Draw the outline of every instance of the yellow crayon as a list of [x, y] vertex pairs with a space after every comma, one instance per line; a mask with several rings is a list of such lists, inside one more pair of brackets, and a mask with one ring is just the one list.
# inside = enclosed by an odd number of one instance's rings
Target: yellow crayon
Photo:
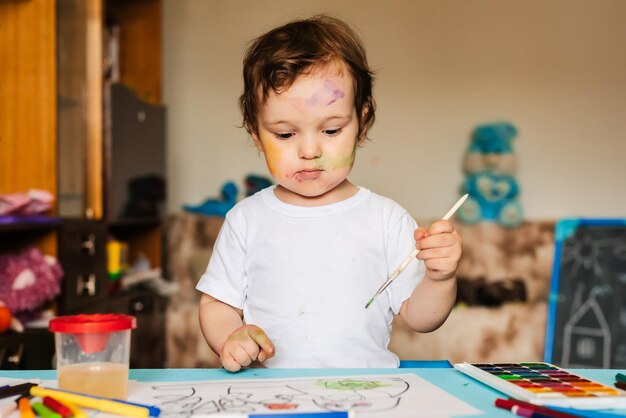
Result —
[[88, 418], [88, 415], [74, 404], [67, 402], [65, 404], [72, 412], [72, 414], [74, 418]]
[[145, 418], [149, 417], [149, 410], [143, 407], [104, 398], [99, 398], [60, 390], [44, 388], [37, 386], [33, 386], [30, 390], [31, 395], [40, 397], [49, 396], [63, 402], [70, 403], [80, 406], [119, 415], [136, 418]]

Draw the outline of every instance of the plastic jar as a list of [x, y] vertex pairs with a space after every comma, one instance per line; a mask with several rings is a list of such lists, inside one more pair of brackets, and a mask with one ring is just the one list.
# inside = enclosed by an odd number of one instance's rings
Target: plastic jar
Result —
[[129, 361], [130, 353], [130, 334], [132, 329], [136, 328], [136, 320], [133, 316], [113, 314], [85, 314], [72, 316], [63, 316], [52, 319], [49, 324], [49, 330], [55, 333], [56, 365], [58, 376], [58, 384], [60, 389], [100, 396], [119, 399], [126, 399], [128, 390]]

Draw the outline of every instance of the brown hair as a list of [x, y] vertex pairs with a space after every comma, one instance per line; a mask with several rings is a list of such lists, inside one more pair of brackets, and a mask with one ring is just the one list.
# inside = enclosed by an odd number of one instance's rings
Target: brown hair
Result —
[[375, 119], [375, 102], [372, 94], [373, 72], [368, 65], [365, 50], [357, 34], [343, 21], [324, 15], [319, 15], [308, 19], [293, 21], [270, 31], [253, 40], [245, 55], [243, 68], [244, 90], [239, 99], [239, 105], [243, 115], [243, 125], [250, 134], [258, 133], [257, 118], [259, 106], [264, 104], [271, 91], [278, 94], [291, 86], [298, 76], [316, 67], [321, 67], [336, 61], [344, 64], [353, 78], [356, 113], [359, 120], [359, 136], [371, 127]]

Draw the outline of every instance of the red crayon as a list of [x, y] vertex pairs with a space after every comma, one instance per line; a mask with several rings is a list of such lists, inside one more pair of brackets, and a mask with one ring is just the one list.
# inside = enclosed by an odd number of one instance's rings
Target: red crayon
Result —
[[68, 418], [73, 416], [73, 411], [68, 407], [59, 401], [46, 395], [43, 399], [43, 404], [52, 410], [60, 415], [64, 418]]
[[614, 383], [615, 387], [619, 388], [617, 389], [625, 390], [626, 392], [626, 382], [624, 382], [618, 381]]
[[[495, 406], [504, 409], [510, 410], [514, 407], [529, 409], [535, 412], [543, 414], [553, 418], [579, 418], [575, 415], [554, 410], [549, 408], [536, 405], [527, 402], [511, 399], [505, 399], [497, 398], [495, 402]], [[537, 415], [538, 418], [542, 415]]]
[[511, 408], [510, 412], [520, 417], [531, 418], [553, 418], [553, 416], [549, 415], [536, 411], [533, 409], [515, 405]]

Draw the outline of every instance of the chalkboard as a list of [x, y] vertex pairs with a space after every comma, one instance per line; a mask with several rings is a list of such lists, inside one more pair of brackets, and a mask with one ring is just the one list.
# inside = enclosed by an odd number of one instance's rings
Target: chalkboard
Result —
[[555, 253], [549, 300], [544, 360], [564, 367], [575, 368], [626, 368], [626, 219], [566, 219], [557, 222], [555, 234]]

